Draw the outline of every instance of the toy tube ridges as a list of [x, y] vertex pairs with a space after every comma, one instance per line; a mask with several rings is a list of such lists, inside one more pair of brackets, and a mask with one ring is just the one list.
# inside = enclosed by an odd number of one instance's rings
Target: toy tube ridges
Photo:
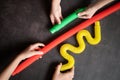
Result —
[[[63, 41], [74, 35], [76, 33], [81, 30], [94, 23], [94, 22], [99, 20], [109, 15], [118, 10], [120, 10], [120, 2], [117, 3], [108, 8], [97, 14], [90, 19], [87, 20], [76, 26], [70, 30], [66, 32], [54, 40], [48, 44], [43, 48], [40, 50], [43, 51], [44, 54], [45, 54], [53, 48], [59, 44]], [[23, 70], [34, 62], [38, 59], [41, 58], [39, 57], [44, 55], [34, 55], [36, 56], [33, 56], [29, 58], [19, 65], [15, 70], [12, 75], [14, 76], [15, 75]]]

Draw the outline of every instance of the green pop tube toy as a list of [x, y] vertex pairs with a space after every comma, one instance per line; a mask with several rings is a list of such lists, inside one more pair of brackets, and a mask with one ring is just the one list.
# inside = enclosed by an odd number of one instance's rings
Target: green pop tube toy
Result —
[[79, 9], [78, 9], [74, 12], [65, 18], [61, 21], [61, 24], [57, 24], [52, 27], [49, 31], [53, 34], [61, 29], [68, 24], [79, 17], [78, 16], [77, 14], [80, 12], [84, 11], [85, 9], [86, 8], [81, 8]]

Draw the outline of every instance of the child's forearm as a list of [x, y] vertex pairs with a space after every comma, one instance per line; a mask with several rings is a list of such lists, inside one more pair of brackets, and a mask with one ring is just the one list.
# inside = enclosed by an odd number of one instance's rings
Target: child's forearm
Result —
[[52, 3], [59, 4], [60, 4], [61, 0], [52, 0]]
[[41, 55], [44, 53], [40, 51], [35, 50], [38, 49], [39, 49], [41, 45], [43, 48], [44, 44], [42, 43], [36, 43], [31, 45], [30, 46], [20, 53], [11, 63], [0, 75], [0, 80], [8, 80], [12, 74], [13, 72], [21, 61], [27, 58], [31, 57], [35, 55]]
[[22, 57], [21, 56], [17, 56], [9, 66], [0, 74], [0, 80], [9, 80], [10, 77], [13, 72], [18, 65], [22, 60]]
[[115, 0], [97, 0], [97, 2], [92, 4], [89, 6], [87, 7], [90, 8], [94, 8], [96, 11], [109, 3]]

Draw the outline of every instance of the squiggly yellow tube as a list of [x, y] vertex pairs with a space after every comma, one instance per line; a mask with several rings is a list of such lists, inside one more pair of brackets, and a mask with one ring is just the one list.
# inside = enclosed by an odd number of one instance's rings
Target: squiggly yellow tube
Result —
[[74, 53], [79, 54], [83, 52], [86, 46], [84, 41], [83, 38], [84, 37], [85, 37], [89, 44], [94, 45], [98, 44], [101, 40], [101, 33], [100, 22], [98, 21], [95, 22], [94, 31], [94, 35], [95, 33], [94, 39], [87, 30], [82, 30], [77, 33], [76, 37], [77, 43], [78, 41], [79, 46], [77, 46], [77, 47], [70, 44], [65, 44], [61, 46], [60, 51], [61, 56], [69, 62], [65, 64], [61, 67], [61, 71], [64, 71], [69, 69], [73, 67], [75, 63], [75, 59], [74, 61], [73, 55], [72, 57], [69, 53], [68, 55], [67, 49], [68, 50]]

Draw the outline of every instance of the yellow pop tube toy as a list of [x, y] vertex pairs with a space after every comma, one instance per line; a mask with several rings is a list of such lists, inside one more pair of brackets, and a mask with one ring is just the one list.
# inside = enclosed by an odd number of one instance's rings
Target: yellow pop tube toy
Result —
[[95, 22], [94, 31], [94, 35], [95, 33], [94, 39], [89, 32], [90, 31], [84, 30], [82, 30], [77, 33], [76, 37], [77, 43], [78, 41], [79, 46], [77, 46], [77, 47], [70, 44], [65, 44], [61, 46], [60, 51], [61, 56], [69, 62], [65, 64], [61, 67], [61, 71], [64, 71], [70, 69], [74, 66], [75, 62], [74, 57], [67, 53], [69, 52], [67, 52], [68, 50], [76, 54], [80, 54], [84, 51], [86, 46], [84, 41], [83, 38], [84, 37], [85, 37], [88, 43], [92, 45], [94, 45], [98, 44], [101, 40], [101, 33], [100, 22], [98, 21]]

